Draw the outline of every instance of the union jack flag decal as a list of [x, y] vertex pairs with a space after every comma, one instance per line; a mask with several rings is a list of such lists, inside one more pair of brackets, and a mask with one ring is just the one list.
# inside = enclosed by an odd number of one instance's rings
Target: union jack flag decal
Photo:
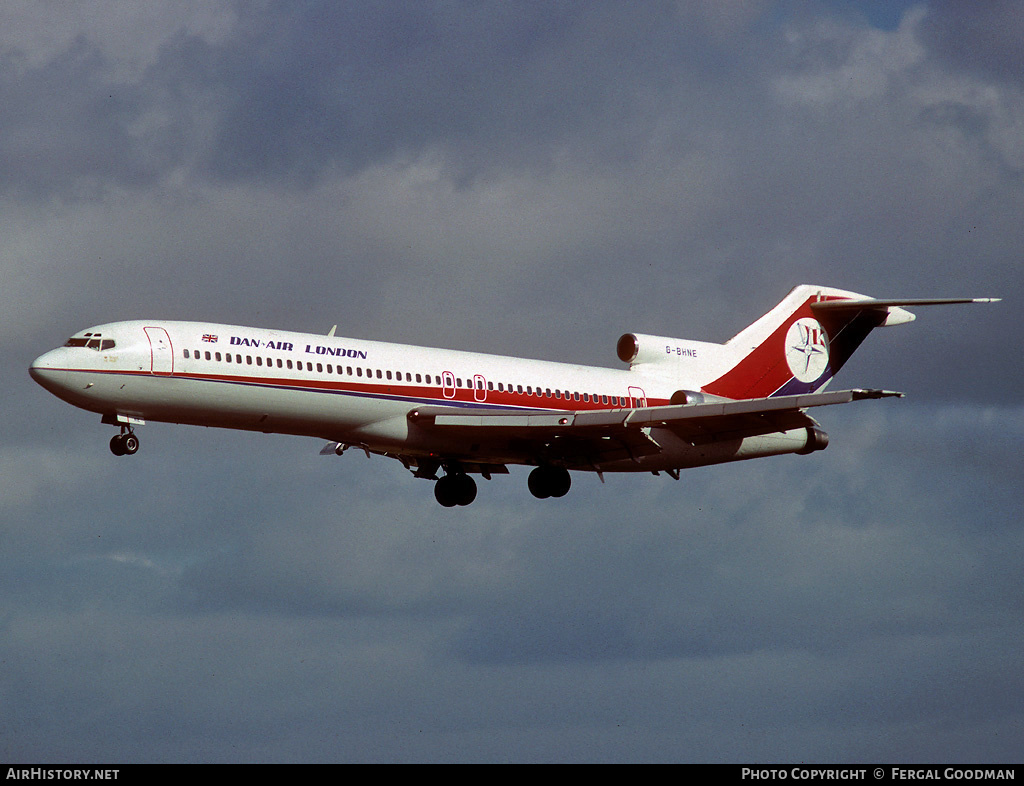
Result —
[[210, 343], [216, 343], [218, 340], [218, 336], [211, 334], [204, 334], [202, 337], [202, 341]]

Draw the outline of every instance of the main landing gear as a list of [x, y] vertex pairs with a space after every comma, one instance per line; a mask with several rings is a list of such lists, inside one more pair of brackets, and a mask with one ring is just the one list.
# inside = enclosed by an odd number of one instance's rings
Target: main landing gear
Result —
[[[475, 481], [463, 471], [450, 468], [448, 473], [436, 480], [434, 489], [435, 497], [443, 507], [466, 506], [473, 502], [477, 495], [477, 486]], [[535, 468], [529, 475], [528, 486], [532, 495], [539, 499], [563, 497], [570, 490], [571, 478], [568, 470], [560, 467], [545, 465]]]
[[436, 481], [434, 491], [436, 500], [444, 507], [465, 506], [473, 502], [477, 494], [477, 487], [475, 481], [468, 475], [462, 472], [447, 474]]
[[571, 478], [568, 470], [560, 467], [541, 465], [532, 470], [528, 478], [528, 487], [533, 496], [539, 499], [563, 497], [569, 491], [571, 484]]
[[110, 450], [115, 456], [132, 455], [138, 451], [139, 447], [139, 440], [131, 429], [123, 430], [121, 434], [114, 436], [110, 441]]

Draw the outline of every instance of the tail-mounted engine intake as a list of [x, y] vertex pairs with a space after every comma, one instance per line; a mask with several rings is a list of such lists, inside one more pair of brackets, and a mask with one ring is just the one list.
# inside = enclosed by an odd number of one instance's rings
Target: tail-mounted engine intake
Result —
[[823, 450], [828, 446], [829, 440], [827, 433], [818, 428], [812, 427], [807, 427], [807, 444], [800, 450], [796, 452], [800, 455], [806, 455], [816, 451]]
[[671, 405], [681, 405], [710, 403], [714, 401], [721, 401], [725, 400], [720, 397], [689, 390], [677, 390], [671, 395], [670, 402]]
[[700, 358], [709, 353], [713, 346], [704, 342], [690, 341], [676, 338], [632, 333], [621, 335], [617, 343], [616, 352], [620, 360], [631, 365], [651, 363], [663, 363], [676, 360]]

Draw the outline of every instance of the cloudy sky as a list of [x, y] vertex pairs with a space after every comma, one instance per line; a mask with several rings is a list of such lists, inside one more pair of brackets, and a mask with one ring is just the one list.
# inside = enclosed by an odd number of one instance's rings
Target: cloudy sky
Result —
[[[9, 403], [0, 430], [0, 761], [1020, 761], [1024, 755], [1024, 650], [1021, 301], [1024, 291], [1024, 16], [1013, 2], [405, 2], [174, 2], [7, 0], [0, 11], [0, 360]], [[201, 319], [362, 337], [615, 366], [614, 341], [627, 330], [722, 342], [765, 311], [798, 282], [838, 286], [878, 297], [1003, 296], [1000, 305], [920, 310], [917, 323], [875, 334], [837, 378], [837, 385], [904, 389], [907, 399], [865, 402], [818, 413], [833, 441], [827, 452], [688, 471], [682, 478], [579, 475], [566, 499], [540, 502], [527, 493], [525, 469], [485, 482], [470, 508], [440, 509], [429, 485], [384, 458], [320, 457], [316, 440], [147, 424], [136, 457], [115, 459], [106, 447], [113, 430], [36, 387], [25, 371], [33, 358], [91, 324], [134, 318]]]

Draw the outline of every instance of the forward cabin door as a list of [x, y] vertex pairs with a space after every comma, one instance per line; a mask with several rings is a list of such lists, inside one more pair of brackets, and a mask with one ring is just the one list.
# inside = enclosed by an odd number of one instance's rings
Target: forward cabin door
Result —
[[151, 374], [168, 376], [173, 373], [173, 351], [170, 338], [166, 330], [159, 327], [145, 327], [144, 330], [149, 341], [151, 352]]

